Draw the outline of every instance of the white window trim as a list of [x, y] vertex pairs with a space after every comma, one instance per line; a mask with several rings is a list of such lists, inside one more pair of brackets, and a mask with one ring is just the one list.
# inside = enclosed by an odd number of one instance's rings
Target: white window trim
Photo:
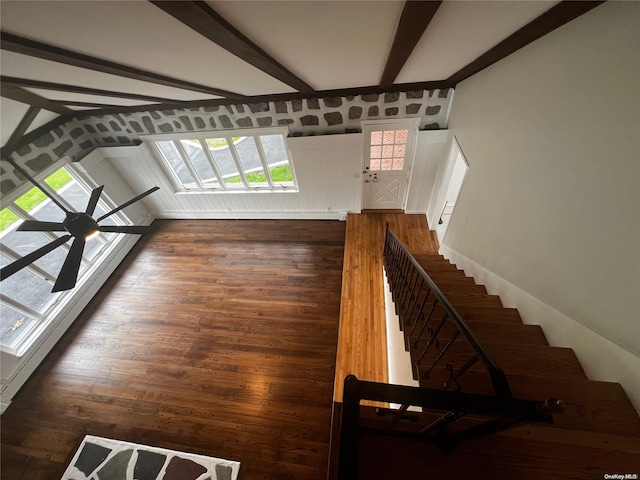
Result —
[[[238, 130], [220, 130], [163, 134], [139, 136], [147, 145], [167, 178], [171, 183], [176, 194], [193, 194], [268, 193], [299, 193], [299, 187], [294, 164], [287, 140], [289, 132], [287, 127], [272, 127], [268, 128], [244, 129]], [[223, 178], [208, 148], [205, 148], [204, 139], [212, 138], [250, 137], [254, 137], [256, 145], [267, 181], [267, 185], [253, 185], [249, 183], [233, 142], [227, 142], [242, 183], [229, 185]], [[180, 155], [189, 160], [181, 145], [179, 140], [199, 140], [205, 154], [218, 181], [217, 185], [203, 185], [198, 175], [192, 171], [192, 166], [189, 161], [184, 162], [196, 184], [196, 187], [185, 187], [173, 170], [166, 162], [156, 143], [162, 141], [178, 141]], [[273, 181], [269, 170], [260, 137], [267, 135], [282, 135], [287, 155], [288, 163], [292, 176], [292, 182], [278, 183]]]
[[[0, 345], [0, 350], [15, 356], [21, 356], [38, 337], [41, 331], [48, 326], [48, 321], [72, 299], [73, 292], [90, 279], [95, 268], [107, 258], [112, 250], [125, 240], [124, 235], [117, 236], [110, 244], [101, 233], [95, 240], [99, 240], [103, 245], [100, 251], [91, 262], [83, 258], [82, 262], [85, 267], [79, 277], [76, 286], [72, 290], [61, 292], [51, 298], [41, 313], [34, 310], [0, 293], [0, 300], [8, 306], [22, 314], [35, 320], [32, 325], [23, 332], [13, 341], [12, 346]], [[67, 156], [60, 161], [56, 162], [34, 176], [39, 183], [43, 184], [45, 179], [61, 168], [66, 168], [74, 180], [83, 188], [90, 192], [98, 186], [94, 180], [74, 164]], [[21, 219], [30, 219], [37, 220], [19, 207], [14, 202], [34, 187], [29, 181], [2, 197], [2, 209], [7, 208], [13, 212]], [[34, 264], [24, 267], [50, 284], [55, 283], [55, 278]], [[110, 211], [118, 206], [103, 192], [100, 197], [100, 203]], [[118, 224], [125, 225], [131, 223], [129, 218], [121, 211], [112, 215]], [[2, 245], [2, 253], [11, 259], [15, 259], [15, 252]], [[0, 233], [0, 244], [5, 235], [14, 230], [19, 223], [15, 223], [4, 232]], [[72, 211], [76, 210], [57, 194], [56, 196], [66, 208]], [[52, 234], [47, 232], [41, 232], [53, 241], [56, 237]], [[63, 246], [68, 251], [70, 247], [67, 243]], [[49, 188], [50, 194], [53, 189]]]

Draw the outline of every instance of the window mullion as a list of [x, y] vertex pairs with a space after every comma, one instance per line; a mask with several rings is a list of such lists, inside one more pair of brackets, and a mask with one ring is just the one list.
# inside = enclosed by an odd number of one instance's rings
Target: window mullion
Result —
[[187, 168], [192, 176], [197, 185], [199, 189], [204, 189], [204, 186], [200, 178], [192, 164], [182, 145], [180, 141], [173, 141], [174, 144]]
[[266, 156], [262, 144], [260, 136], [256, 135], [254, 138], [256, 146], [265, 174], [265, 176], [270, 187], [270, 188], [274, 188], [274, 185], [266, 159]]
[[[50, 274], [35, 264], [36, 263], [32, 263], [23, 268], [25, 268], [40, 277], [46, 280], [54, 283], [56, 279]], [[2, 253], [8, 257], [12, 262], [22, 258], [20, 255], [9, 247], [3, 244], [2, 247]]]
[[231, 137], [225, 137], [234, 161], [238, 170], [241, 179], [245, 187], [245, 188], [249, 189], [250, 187], [249, 183], [246, 177], [244, 170], [240, 161], [238, 153]]
[[0, 293], [0, 301], [8, 305], [12, 308], [20, 313], [31, 317], [37, 320], [42, 320], [42, 314], [16, 301], [11, 298], [4, 295]]
[[218, 179], [219, 185], [221, 185], [223, 189], [226, 189], [226, 185], [223, 176], [219, 170], [214, 158], [209, 149], [209, 148], [204, 139], [199, 139], [199, 141], [207, 159], [217, 179]]

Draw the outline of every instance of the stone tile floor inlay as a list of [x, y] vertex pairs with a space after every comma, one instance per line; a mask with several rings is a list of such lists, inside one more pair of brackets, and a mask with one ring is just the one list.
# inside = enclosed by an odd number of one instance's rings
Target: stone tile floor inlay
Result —
[[70, 463], [61, 480], [199, 480], [205, 478], [209, 480], [237, 480], [240, 466], [239, 462], [201, 455], [126, 442], [88, 435], [84, 439]]

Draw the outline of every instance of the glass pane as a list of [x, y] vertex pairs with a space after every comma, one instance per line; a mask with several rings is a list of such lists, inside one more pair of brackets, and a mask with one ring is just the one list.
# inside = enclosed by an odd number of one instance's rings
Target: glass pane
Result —
[[260, 141], [265, 155], [266, 162], [269, 167], [270, 174], [273, 182], [279, 184], [293, 182], [293, 176], [290, 167], [285, 142], [282, 135], [265, 135], [260, 137]]
[[270, 167], [289, 163], [285, 143], [282, 135], [264, 135], [260, 136], [260, 140], [267, 164]]
[[380, 169], [380, 159], [371, 159], [370, 164], [370, 170], [373, 171], [379, 171]]
[[[6, 296], [38, 312], [44, 312], [49, 302], [54, 297], [50, 294], [52, 285], [47, 282], [28, 270], [23, 269], [2, 281], [2, 293]], [[4, 265], [11, 262], [5, 255], [1, 255], [1, 259], [0, 264]]]
[[71, 182], [74, 179], [64, 167], [58, 170], [45, 179], [45, 182], [55, 191], [60, 191], [63, 187]]
[[404, 162], [404, 158], [394, 158], [393, 161], [393, 170], [402, 170], [403, 168]]
[[394, 157], [403, 157], [405, 156], [406, 146], [407, 145], [395, 145], [394, 148]]
[[257, 147], [256, 146], [255, 138], [250, 136], [245, 138], [244, 140], [235, 144], [235, 147], [243, 169], [249, 183], [254, 185], [258, 184], [267, 184], [266, 176], [262, 164]]
[[[225, 138], [208, 138], [205, 141], [220, 173], [222, 176], [225, 183], [236, 184], [242, 184], [241, 179], [237, 168]], [[233, 137], [234, 141], [239, 137]]]
[[382, 154], [382, 147], [378, 145], [379, 146], [371, 146], [370, 157], [373, 158], [380, 158]]
[[20, 218], [7, 208], [5, 208], [0, 211], [0, 232], [2, 232], [13, 224]]
[[14, 202], [21, 208], [25, 211], [29, 213], [48, 199], [46, 196], [38, 187], [33, 187], [23, 195]]
[[170, 141], [160, 141], [155, 143], [158, 147], [166, 162], [175, 174], [183, 186], [188, 188], [192, 188], [197, 186], [194, 180], [183, 161], [174, 143]]
[[289, 165], [288, 164], [284, 165], [278, 166], [269, 169], [272, 180], [274, 184], [293, 183], [293, 176]]
[[[51, 242], [49, 238], [42, 233], [25, 231], [23, 232], [14, 231], [9, 233], [2, 238], [2, 245], [8, 247], [21, 256], [24, 256]], [[67, 250], [63, 247], [58, 247], [33, 263], [54, 277], [56, 277], [66, 257]], [[72, 244], [68, 241], [67, 245]]]
[[0, 304], [0, 337], [2, 345], [9, 347], [12, 347], [15, 342], [24, 335], [36, 325], [37, 320], [22, 314], [5, 304]]
[[389, 158], [393, 157], [393, 145], [384, 145], [382, 148], [382, 157], [385, 158]]
[[395, 133], [395, 143], [398, 144], [406, 144], [408, 132], [407, 130], [397, 130]]
[[218, 181], [199, 140], [181, 140], [181, 143], [187, 155], [191, 161], [193, 167], [203, 184], [213, 184], [217, 185]]
[[371, 132], [371, 145], [378, 145], [382, 144], [382, 133], [381, 131], [377, 131], [375, 132]]
[[392, 131], [384, 131], [383, 134], [383, 143], [386, 144], [393, 144], [394, 142], [395, 135], [395, 131], [391, 130]]
[[[37, 219], [42, 221], [59, 222], [63, 222], [65, 219], [65, 212], [57, 205], [50, 200], [48, 199], [39, 206], [39, 207], [30, 213], [33, 217]], [[52, 232], [57, 235], [61, 235], [66, 234], [63, 232]]]
[[384, 158], [386, 159], [382, 159], [381, 166], [380, 170], [386, 171], [387, 170], [392, 170], [392, 159], [390, 158]]

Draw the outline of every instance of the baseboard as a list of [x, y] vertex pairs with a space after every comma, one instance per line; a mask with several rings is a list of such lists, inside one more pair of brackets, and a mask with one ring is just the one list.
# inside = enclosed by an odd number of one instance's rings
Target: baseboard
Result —
[[440, 254], [462, 269], [478, 283], [485, 285], [489, 294], [499, 295], [504, 306], [517, 308], [524, 323], [540, 325], [550, 345], [555, 346], [572, 348], [581, 364], [585, 373], [589, 379], [594, 380], [620, 383], [637, 411], [640, 412], [640, 358], [607, 338], [562, 313], [453, 249], [445, 245], [441, 245]]
[[269, 220], [278, 219], [303, 220], [346, 220], [347, 212], [339, 210], [333, 211], [273, 211], [269, 212], [261, 211], [234, 211], [230, 212], [216, 211], [178, 211], [164, 210], [157, 213], [158, 218], [165, 219], [214, 219], [237, 220], [242, 220], [246, 219], [255, 220], [265, 219]]

